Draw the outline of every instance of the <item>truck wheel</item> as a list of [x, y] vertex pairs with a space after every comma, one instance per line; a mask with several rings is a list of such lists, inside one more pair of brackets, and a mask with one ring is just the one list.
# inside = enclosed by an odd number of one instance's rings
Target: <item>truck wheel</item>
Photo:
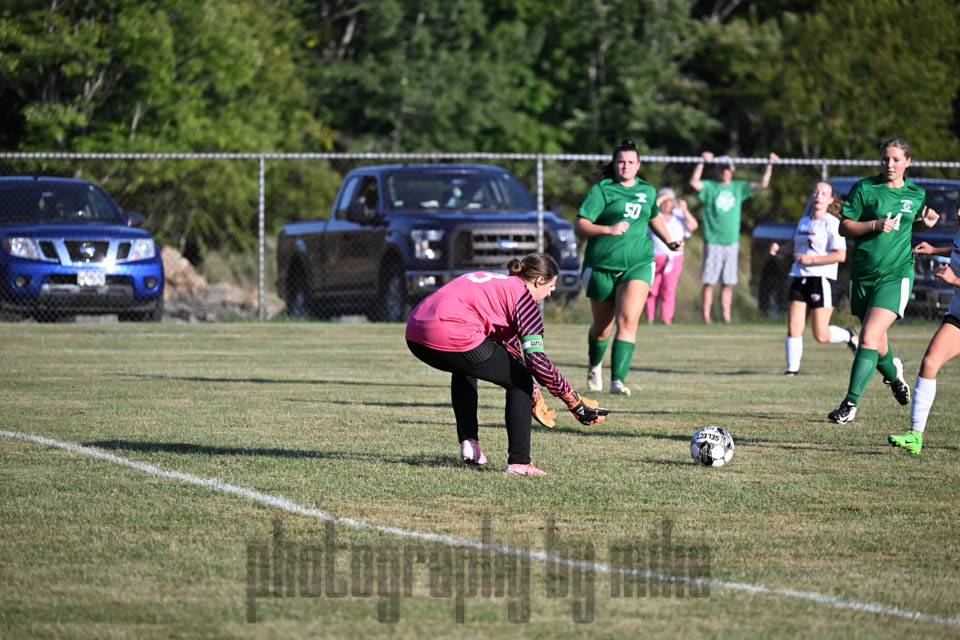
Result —
[[287, 280], [286, 293], [286, 312], [288, 317], [299, 320], [304, 319], [309, 315], [309, 306], [307, 293], [303, 276], [298, 272], [293, 272]]
[[151, 310], [143, 312], [128, 312], [118, 314], [118, 321], [155, 322], [160, 322], [163, 314], [164, 301], [161, 296]]
[[404, 322], [409, 314], [410, 309], [406, 286], [406, 281], [401, 267], [394, 265], [389, 267], [383, 279], [379, 304], [375, 319], [384, 322]]

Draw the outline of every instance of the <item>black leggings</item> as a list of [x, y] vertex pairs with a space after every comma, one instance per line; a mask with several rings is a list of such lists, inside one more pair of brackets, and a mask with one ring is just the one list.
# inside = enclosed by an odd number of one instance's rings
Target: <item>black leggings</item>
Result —
[[431, 367], [451, 373], [451, 397], [457, 425], [458, 440], [478, 439], [478, 424], [477, 413], [478, 403], [477, 380], [481, 379], [503, 387], [506, 391], [505, 420], [508, 437], [508, 464], [530, 464], [531, 396], [534, 381], [523, 363], [514, 358], [501, 344], [486, 340], [470, 352], [448, 352], [436, 350], [408, 340], [407, 344], [412, 354]]

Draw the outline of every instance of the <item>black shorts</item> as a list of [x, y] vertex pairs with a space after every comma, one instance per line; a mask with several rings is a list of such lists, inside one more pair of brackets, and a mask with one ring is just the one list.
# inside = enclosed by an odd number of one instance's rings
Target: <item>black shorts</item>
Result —
[[836, 280], [824, 277], [810, 276], [808, 277], [792, 277], [789, 291], [789, 300], [803, 302], [811, 308], [834, 308], [834, 291], [836, 287]]
[[960, 318], [951, 314], [946, 314], [942, 320], [942, 324], [949, 324], [954, 326], [960, 329]]

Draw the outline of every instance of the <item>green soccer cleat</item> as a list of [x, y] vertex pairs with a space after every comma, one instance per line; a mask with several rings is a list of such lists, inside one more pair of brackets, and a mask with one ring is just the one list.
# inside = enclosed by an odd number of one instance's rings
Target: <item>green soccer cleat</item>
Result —
[[892, 434], [888, 436], [888, 440], [891, 445], [900, 447], [916, 455], [920, 453], [923, 445], [922, 438], [922, 433], [917, 431], [911, 430], [904, 434], [900, 435], [896, 434]]

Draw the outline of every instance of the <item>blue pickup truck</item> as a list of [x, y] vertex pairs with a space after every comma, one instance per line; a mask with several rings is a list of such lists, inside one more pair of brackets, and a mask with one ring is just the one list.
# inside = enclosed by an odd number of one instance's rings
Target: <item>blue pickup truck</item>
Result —
[[[784, 243], [793, 239], [796, 222], [764, 222], [757, 225], [752, 233], [751, 252], [751, 291], [756, 295], [760, 312], [769, 316], [787, 308], [788, 276], [793, 260], [792, 256], [782, 253], [773, 257], [768, 252], [772, 242]], [[913, 245], [925, 241], [936, 247], [950, 246], [957, 229], [957, 198], [960, 193], [960, 180], [912, 178], [910, 179], [927, 191], [927, 204], [941, 214], [940, 221], [932, 228], [913, 232]], [[954, 289], [934, 277], [934, 271], [944, 260], [940, 256], [917, 255], [915, 262], [915, 275], [913, 291], [906, 311], [907, 315], [936, 317], [946, 312]], [[860, 177], [835, 177], [828, 180], [838, 198], [844, 198]], [[842, 263], [838, 272], [838, 290], [842, 296], [849, 292], [849, 264]], [[812, 198], [807, 201], [803, 215], [809, 215], [813, 205]], [[854, 241], [847, 238], [849, 259]]]
[[[403, 322], [414, 304], [456, 276], [479, 270], [505, 272], [506, 262], [538, 250], [539, 225], [536, 202], [528, 190], [507, 170], [491, 165], [441, 164], [367, 166], [350, 171], [343, 180], [328, 219], [284, 224], [277, 241], [277, 290], [291, 317], [350, 315], [367, 315], [376, 321]], [[542, 217], [542, 250], [556, 259], [560, 268], [556, 294], [562, 298], [576, 296], [579, 288], [579, 256], [572, 224], [548, 211]]]
[[78, 314], [117, 314], [120, 320], [160, 321], [163, 309], [164, 272], [159, 252], [151, 233], [138, 227], [143, 221], [138, 212], [124, 212], [102, 188], [86, 180], [43, 177], [0, 177], [0, 312], [7, 317], [33, 317], [39, 320], [53, 320]]

